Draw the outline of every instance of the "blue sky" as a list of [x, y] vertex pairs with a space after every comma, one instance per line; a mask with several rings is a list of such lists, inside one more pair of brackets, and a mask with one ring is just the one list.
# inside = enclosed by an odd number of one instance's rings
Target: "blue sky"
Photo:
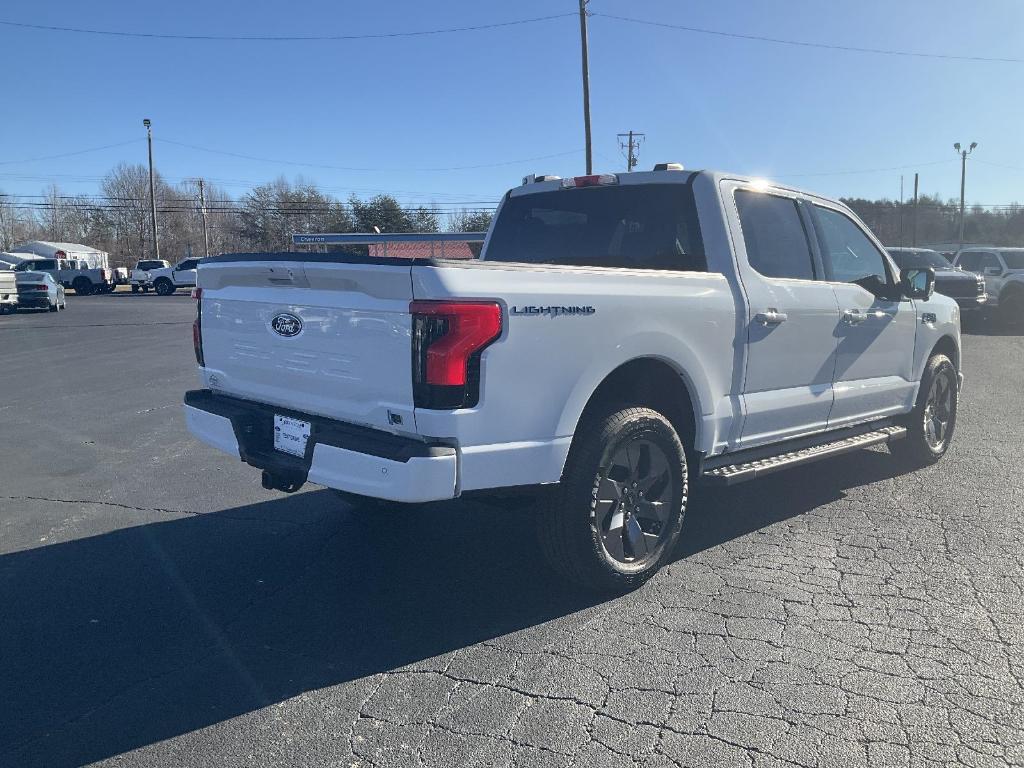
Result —
[[[0, 126], [0, 192], [37, 195], [51, 179], [69, 193], [97, 191], [98, 178], [118, 161], [146, 162], [142, 117], [153, 118], [157, 168], [173, 181], [200, 175], [221, 183], [233, 196], [272, 177], [301, 175], [340, 195], [393, 191], [402, 201], [448, 203], [495, 200], [527, 172], [583, 173], [578, 21], [568, 17], [492, 30], [387, 40], [300, 43], [164, 41], [47, 32], [0, 26], [5, 71]], [[910, 195], [914, 170], [921, 171], [921, 192], [959, 195], [959, 164], [951, 143], [978, 141], [968, 173], [968, 201], [989, 204], [1024, 201], [1024, 64], [952, 61], [813, 49], [695, 34], [594, 17], [590, 23], [593, 123], [596, 170], [623, 169], [615, 133], [632, 129], [646, 133], [640, 168], [665, 160], [774, 177], [824, 194], [898, 197], [901, 172]], [[1005, 0], [968, 4], [943, 0], [718, 0], [714, 2], [592, 0], [591, 11], [740, 33], [853, 46], [994, 57], [1024, 57], [1024, 2]], [[363, 3], [322, 0], [289, 4], [262, 2], [30, 2], [7, 0], [0, 19], [14, 22], [181, 34], [260, 35], [358, 34], [484, 24], [574, 11], [574, 0], [427, 3], [398, 0]], [[185, 147], [181, 143], [257, 157], [317, 165], [374, 169], [349, 171], [249, 160]], [[59, 159], [10, 162], [129, 141], [128, 145]], [[464, 168], [548, 155], [559, 156], [486, 168]]]

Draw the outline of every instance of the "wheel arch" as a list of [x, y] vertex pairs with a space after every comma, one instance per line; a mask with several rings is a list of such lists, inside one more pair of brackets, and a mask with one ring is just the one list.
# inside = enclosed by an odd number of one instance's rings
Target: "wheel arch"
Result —
[[702, 416], [701, 406], [695, 383], [686, 372], [663, 358], [652, 356], [636, 357], [621, 364], [605, 375], [593, 391], [575, 421], [574, 427], [590, 416], [615, 405], [646, 405], [664, 414], [674, 426], [688, 451], [699, 445]]
[[925, 361], [925, 365], [927, 365], [927, 360], [937, 354], [944, 354], [949, 357], [957, 371], [960, 371], [960, 351], [956, 341], [952, 336], [947, 334], [942, 336], [934, 345]]

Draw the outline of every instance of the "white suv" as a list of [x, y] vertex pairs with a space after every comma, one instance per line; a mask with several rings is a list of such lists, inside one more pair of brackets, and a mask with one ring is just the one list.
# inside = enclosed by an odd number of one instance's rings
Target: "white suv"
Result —
[[980, 247], [971, 247], [959, 252], [953, 264], [966, 271], [980, 275], [984, 278], [989, 299], [989, 306], [997, 307], [1001, 318], [1006, 322], [1017, 325], [1024, 323], [1024, 248]]

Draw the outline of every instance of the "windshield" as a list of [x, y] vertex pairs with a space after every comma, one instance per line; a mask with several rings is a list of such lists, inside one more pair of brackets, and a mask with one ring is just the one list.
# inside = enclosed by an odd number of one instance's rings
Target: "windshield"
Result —
[[706, 270], [704, 255], [691, 188], [683, 184], [646, 184], [568, 189], [509, 197], [502, 207], [484, 255], [485, 260], [498, 261], [632, 268], [637, 269]]
[[1019, 270], [1024, 269], [1024, 250], [1015, 250], [1011, 251], [1003, 250], [1000, 253], [1006, 263], [1008, 269], [1013, 270]]
[[938, 269], [951, 269], [950, 263], [936, 251], [929, 250], [913, 251], [891, 250], [890, 254], [900, 269], [912, 268], [931, 267]]

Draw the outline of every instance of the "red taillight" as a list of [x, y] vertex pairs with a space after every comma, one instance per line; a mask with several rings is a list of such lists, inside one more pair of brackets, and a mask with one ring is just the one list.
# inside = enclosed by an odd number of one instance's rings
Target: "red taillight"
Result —
[[502, 328], [502, 314], [500, 305], [494, 302], [472, 301], [414, 301], [409, 305], [413, 319], [413, 374], [416, 405], [420, 407], [437, 408], [471, 407], [476, 404], [479, 394], [479, 361], [482, 350], [500, 336]]
[[195, 288], [192, 293], [192, 297], [196, 300], [196, 317], [193, 324], [193, 339], [195, 355], [197, 363], [200, 367], [205, 367], [202, 340], [201, 324], [202, 288]]

